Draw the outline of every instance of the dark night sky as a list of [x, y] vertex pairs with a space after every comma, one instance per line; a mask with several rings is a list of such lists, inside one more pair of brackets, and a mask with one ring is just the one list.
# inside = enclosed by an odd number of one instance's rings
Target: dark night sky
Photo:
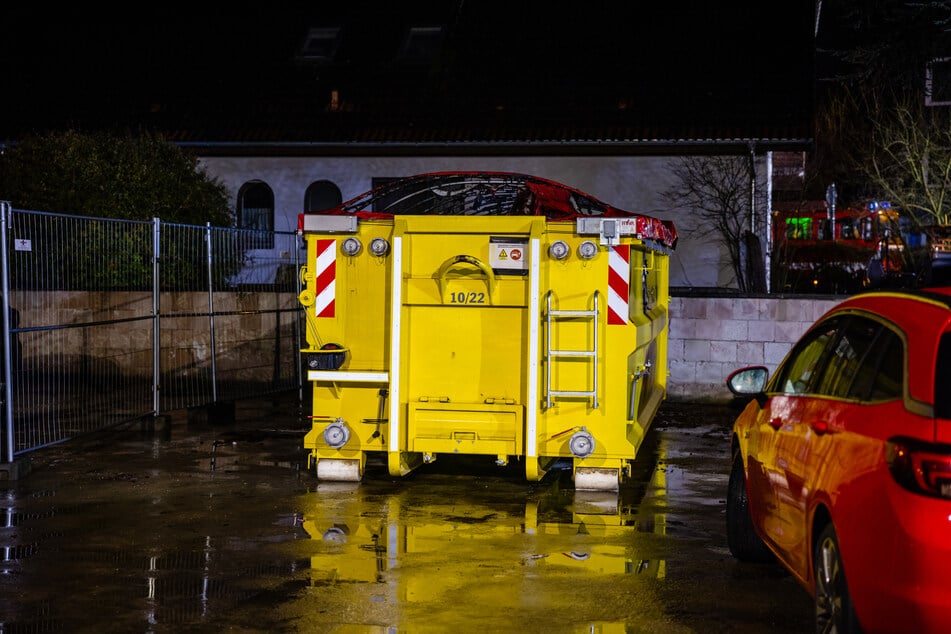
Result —
[[71, 98], [70, 93], [91, 93], [103, 90], [117, 94], [127, 91], [150, 88], [167, 89], [177, 84], [196, 89], [246, 69], [264, 68], [273, 63], [289, 59], [297, 43], [294, 38], [299, 36], [291, 24], [282, 30], [258, 23], [193, 20], [188, 22], [74, 23], [50, 22], [34, 26], [5, 40], [3, 75], [15, 90]]
[[238, 17], [187, 15], [170, 8], [136, 9], [137, 15], [98, 17], [73, 9], [74, 15], [4, 7], [1, 70], [4, 88], [4, 114], [41, 116], [43, 112], [122, 107], [163, 101], [211, 99], [222, 103], [246, 97], [251, 88], [267, 93], [278, 80], [300, 70], [292, 61], [309, 24], [333, 23], [343, 25], [348, 44], [341, 47], [342, 65], [360, 72], [361, 65], [387, 59], [391, 52], [381, 49], [400, 22], [421, 22], [424, 15], [438, 15], [467, 44], [452, 59], [464, 73], [475, 76], [470, 88], [480, 91], [507, 91], [530, 85], [544, 99], [556, 98], [560, 91], [582, 91], [626, 87], [647, 101], [675, 92], [678, 99], [707, 93], [718, 103], [803, 89], [811, 81], [813, 8], [808, 2], [757, 2], [571, 3], [466, 2], [462, 4], [446, 2], [380, 3], [356, 0], [345, 7], [243, 13]]

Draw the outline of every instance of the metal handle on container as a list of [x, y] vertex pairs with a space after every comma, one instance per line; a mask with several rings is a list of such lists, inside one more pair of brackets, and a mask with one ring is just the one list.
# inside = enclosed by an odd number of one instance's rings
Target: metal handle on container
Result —
[[464, 254], [460, 254], [449, 258], [440, 266], [436, 276], [438, 280], [441, 296], [445, 301], [447, 278], [451, 270], [457, 265], [463, 264], [472, 266], [480, 270], [485, 277], [490, 303], [494, 296], [496, 285], [496, 279], [495, 274], [491, 267], [479, 259], [473, 256]]

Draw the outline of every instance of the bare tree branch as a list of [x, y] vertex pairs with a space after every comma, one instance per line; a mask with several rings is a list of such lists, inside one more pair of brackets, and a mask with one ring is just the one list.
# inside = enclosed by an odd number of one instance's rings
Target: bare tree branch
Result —
[[923, 100], [906, 98], [889, 107], [883, 107], [880, 102], [875, 102], [870, 112], [871, 142], [868, 147], [868, 155], [858, 163], [871, 184], [881, 196], [922, 224], [948, 225], [951, 209], [951, 122], [937, 110], [924, 105]]
[[753, 280], [749, 279], [744, 261], [746, 235], [751, 229], [751, 214], [749, 197], [750, 185], [750, 169], [747, 157], [727, 156], [681, 157], [673, 170], [677, 183], [665, 193], [672, 205], [694, 210], [700, 221], [696, 229], [690, 231], [694, 235], [712, 236], [729, 254], [729, 266], [740, 291], [750, 291]]

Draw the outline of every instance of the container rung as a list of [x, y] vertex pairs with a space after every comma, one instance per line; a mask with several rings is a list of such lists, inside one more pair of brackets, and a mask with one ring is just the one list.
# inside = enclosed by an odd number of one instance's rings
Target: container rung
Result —
[[567, 316], [584, 317], [594, 317], [597, 315], [597, 311], [591, 310], [550, 310], [549, 315], [558, 317], [559, 316], [563, 317]]
[[552, 390], [548, 393], [552, 396], [586, 397], [595, 397], [597, 392], [593, 391], [580, 391], [558, 390]]
[[[578, 397], [591, 399], [593, 408], [598, 409], [598, 376], [599, 340], [598, 333], [600, 294], [596, 289], [591, 299], [592, 309], [568, 310], [552, 309], [553, 292], [549, 291], [546, 296], [545, 316], [546, 320], [545, 367], [545, 399], [546, 407], [553, 407], [553, 399], [561, 397]], [[585, 360], [585, 364], [591, 363], [590, 373], [591, 381], [576, 382], [581, 385], [594, 385], [592, 390], [558, 390], [552, 389], [553, 368], [558, 360], [567, 358], [580, 358]], [[554, 329], [573, 318], [578, 322], [588, 322], [581, 324], [586, 331], [593, 349], [558, 350], [553, 349]], [[578, 329], [577, 322], [572, 328]], [[577, 343], [584, 344], [583, 339]]]

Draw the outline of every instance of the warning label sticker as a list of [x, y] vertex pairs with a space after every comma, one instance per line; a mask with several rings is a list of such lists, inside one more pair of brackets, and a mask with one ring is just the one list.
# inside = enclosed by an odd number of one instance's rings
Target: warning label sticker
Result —
[[490, 237], [490, 267], [498, 274], [526, 274], [528, 270], [528, 239], [515, 239], [508, 237]]

